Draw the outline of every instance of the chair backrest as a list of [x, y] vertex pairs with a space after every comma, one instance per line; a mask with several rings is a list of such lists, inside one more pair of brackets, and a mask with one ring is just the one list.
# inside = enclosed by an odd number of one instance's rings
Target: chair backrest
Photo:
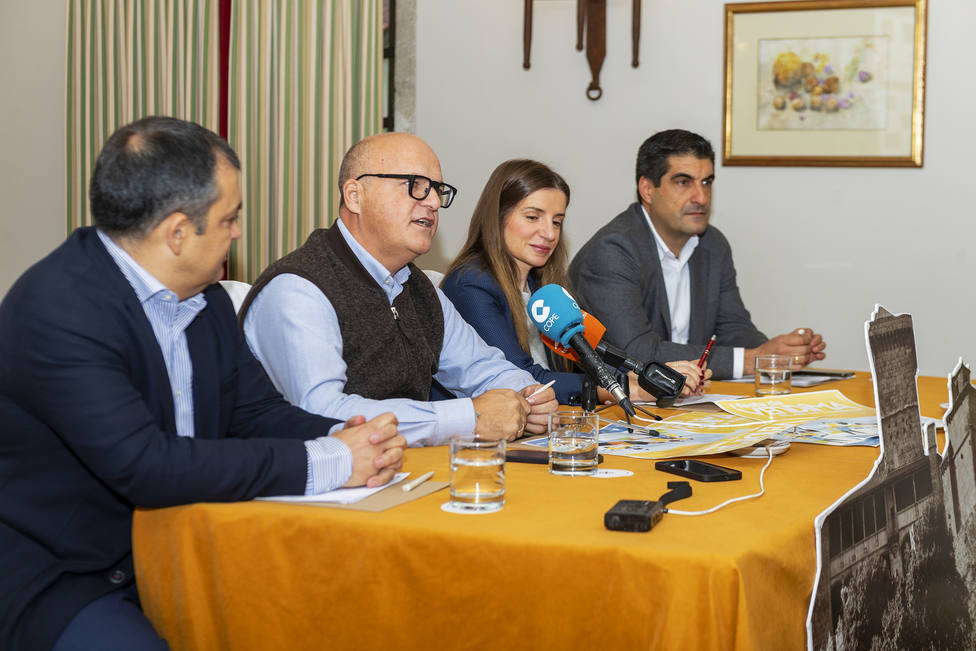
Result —
[[425, 269], [424, 272], [430, 280], [435, 287], [439, 286], [444, 277], [444, 274], [438, 271], [429, 269]]
[[244, 300], [251, 288], [250, 284], [244, 282], [231, 280], [221, 280], [220, 283], [230, 297], [236, 313], [239, 312], [241, 306]]

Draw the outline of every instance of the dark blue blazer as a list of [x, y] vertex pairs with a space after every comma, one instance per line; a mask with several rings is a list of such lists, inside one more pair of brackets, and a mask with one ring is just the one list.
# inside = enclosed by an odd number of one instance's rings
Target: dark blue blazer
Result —
[[[540, 384], [555, 380], [553, 387], [559, 404], [580, 404], [583, 374], [551, 371], [533, 362], [531, 355], [523, 350], [519, 344], [513, 325], [512, 315], [504, 295], [494, 276], [480, 265], [472, 264], [463, 267], [445, 277], [442, 283], [442, 289], [461, 315], [489, 345], [499, 348], [513, 365], [528, 371]], [[538, 281], [529, 276], [530, 291], [538, 289]], [[555, 367], [554, 354], [546, 349], [550, 367]], [[539, 336], [533, 328], [529, 336]], [[524, 320], [524, 313], [516, 316]]]
[[5, 649], [49, 649], [73, 615], [92, 600], [132, 582], [131, 524], [134, 507], [163, 507], [194, 502], [247, 500], [256, 496], [304, 493], [307, 461], [303, 440], [326, 434], [337, 421], [311, 415], [286, 403], [275, 390], [241, 336], [229, 297], [218, 284], [204, 290], [208, 304], [186, 330], [193, 367], [195, 438], [177, 437], [171, 389], [159, 345], [137, 297], [92, 228], [77, 229], [65, 243], [26, 272], [12, 287], [0, 305], [0, 638]]

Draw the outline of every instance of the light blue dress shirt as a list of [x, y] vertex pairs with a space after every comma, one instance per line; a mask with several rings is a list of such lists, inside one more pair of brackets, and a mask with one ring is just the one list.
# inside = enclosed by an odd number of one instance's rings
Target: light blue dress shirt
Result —
[[[343, 345], [337, 317], [331, 302], [312, 282], [293, 274], [280, 274], [268, 283], [253, 301], [245, 318], [244, 333], [252, 351], [267, 371], [275, 387], [292, 403], [310, 412], [341, 419], [361, 414], [369, 419], [385, 412], [393, 412], [399, 423], [398, 430], [411, 446], [444, 444], [451, 436], [473, 434], [476, 420], [472, 399], [487, 390], [504, 388], [518, 390], [536, 383], [531, 375], [511, 364], [497, 348], [488, 346], [471, 326], [467, 324], [440, 289], [436, 289], [444, 316], [444, 338], [435, 379], [456, 394], [470, 397], [451, 400], [430, 402], [401, 399], [374, 400], [345, 392], [347, 366], [342, 357]], [[370, 275], [384, 291], [391, 306], [410, 274], [409, 267], [403, 267], [393, 275], [354, 239], [340, 219], [336, 224], [351, 249]]]
[[178, 296], [167, 288], [133, 259], [129, 254], [99, 229], [98, 236], [134, 291], [149, 321], [160, 347], [172, 390], [176, 426], [178, 436], [194, 437], [194, 421], [192, 387], [193, 370], [185, 330], [208, 303], [201, 292], [180, 302]]
[[[173, 394], [174, 412], [178, 436], [193, 437], [195, 433], [192, 389], [193, 371], [185, 330], [207, 304], [205, 296], [199, 293], [182, 301], [104, 233], [98, 229], [98, 236], [134, 291], [149, 321], [161, 350]], [[305, 441], [307, 457], [306, 494], [318, 494], [341, 486], [347, 482], [352, 472], [352, 455], [350, 449], [340, 440], [328, 437]]]

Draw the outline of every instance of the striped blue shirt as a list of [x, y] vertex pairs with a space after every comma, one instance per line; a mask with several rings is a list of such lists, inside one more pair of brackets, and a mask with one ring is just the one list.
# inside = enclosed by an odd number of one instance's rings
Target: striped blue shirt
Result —
[[194, 437], [193, 396], [192, 392], [193, 370], [185, 330], [194, 319], [208, 304], [202, 292], [181, 301], [177, 295], [166, 287], [141, 266], [109, 237], [99, 230], [98, 236], [136, 294], [150, 323], [160, 347], [172, 389], [177, 435], [187, 437]]
[[[177, 432], [179, 436], [193, 437], [195, 433], [192, 390], [193, 370], [185, 330], [194, 319], [207, 305], [206, 297], [201, 292], [182, 301], [170, 290], [141, 266], [109, 237], [98, 229], [98, 236], [136, 294], [150, 323], [161, 350], [172, 390]], [[318, 494], [341, 486], [347, 482], [352, 473], [352, 453], [346, 444], [335, 438], [324, 436], [317, 439], [305, 441], [307, 460], [306, 494]]]

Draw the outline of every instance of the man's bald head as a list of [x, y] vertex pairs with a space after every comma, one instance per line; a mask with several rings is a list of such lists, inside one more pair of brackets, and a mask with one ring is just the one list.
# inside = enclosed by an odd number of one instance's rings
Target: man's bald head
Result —
[[340, 193], [340, 208], [345, 205], [343, 189], [346, 182], [365, 174], [400, 173], [415, 173], [404, 166], [420, 157], [432, 157], [436, 162], [436, 155], [426, 142], [414, 135], [403, 133], [383, 133], [365, 138], [352, 146], [343, 157], [339, 171], [338, 186]]
[[420, 199], [414, 197], [411, 190], [414, 186], [411, 177], [425, 177], [438, 182], [443, 182], [440, 165], [436, 155], [424, 141], [412, 135], [400, 133], [386, 133], [364, 139], [349, 150], [343, 160], [340, 173], [340, 190], [342, 197], [339, 216], [349, 233], [377, 260], [393, 273], [430, 249], [437, 226], [441, 199], [437, 192], [430, 191]]

